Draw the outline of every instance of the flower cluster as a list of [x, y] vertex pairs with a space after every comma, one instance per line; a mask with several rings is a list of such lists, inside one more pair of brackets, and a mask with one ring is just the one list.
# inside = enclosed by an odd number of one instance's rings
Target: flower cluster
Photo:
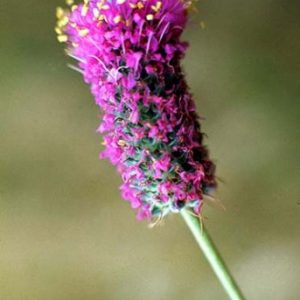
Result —
[[85, 81], [90, 85], [97, 104], [101, 107], [104, 113], [103, 120], [97, 131], [105, 133], [104, 138], [105, 149], [100, 156], [109, 159], [115, 165], [123, 180], [121, 191], [123, 197], [130, 202], [132, 207], [137, 210], [137, 218], [141, 219], [164, 216], [171, 212], [179, 212], [184, 206], [192, 209], [196, 214], [200, 213], [203, 201], [203, 195], [215, 187], [215, 167], [209, 158], [207, 150], [203, 145], [203, 137], [192, 97], [188, 90], [180, 63], [188, 45], [179, 39], [186, 24], [190, 0], [85, 0], [82, 4], [75, 5], [72, 0], [66, 2], [71, 6], [65, 10], [58, 8], [57, 13], [58, 20], [56, 30], [59, 41], [67, 43], [69, 55], [78, 61], [78, 69], [83, 73]]

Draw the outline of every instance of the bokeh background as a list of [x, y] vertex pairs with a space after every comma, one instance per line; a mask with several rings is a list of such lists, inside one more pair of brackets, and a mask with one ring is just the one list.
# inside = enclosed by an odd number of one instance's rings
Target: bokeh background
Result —
[[[0, 0], [0, 285], [0, 300], [105, 300], [202, 299], [215, 300], [227, 298], [180, 217], [176, 215], [167, 218], [163, 225], [150, 230], [145, 222], [137, 222], [128, 204], [120, 198], [118, 188], [120, 180], [113, 167], [106, 161], [97, 160], [102, 138], [95, 133], [101, 115], [80, 75], [66, 66], [70, 60], [65, 56], [62, 45], [58, 44], [53, 30], [55, 19], [54, 13], [57, 5], [64, 5], [63, 1], [25, 0]], [[205, 208], [206, 223], [215, 241], [248, 299], [300, 300], [300, 240], [299, 158], [300, 34], [300, 1], [286, 0], [200, 0], [197, 4], [200, 13], [193, 14], [184, 38], [192, 44], [183, 64], [200, 114], [206, 117], [203, 127], [208, 136], [207, 142], [218, 167], [218, 175], [225, 181], [219, 185], [218, 194], [226, 208], [226, 212], [210, 207]], [[205, 22], [207, 28], [201, 29], [200, 22]]]

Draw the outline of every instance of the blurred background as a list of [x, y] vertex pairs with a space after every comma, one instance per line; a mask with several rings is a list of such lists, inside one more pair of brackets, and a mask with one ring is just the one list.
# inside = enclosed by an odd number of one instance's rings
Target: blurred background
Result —
[[[96, 132], [100, 114], [81, 76], [67, 67], [69, 60], [64, 53], [64, 46], [57, 43], [54, 31], [56, 5], [64, 5], [63, 1], [22, 0], [0, 0], [0, 265], [0, 300], [100, 300], [205, 299], [214, 300], [227, 299], [224, 293], [185, 225], [178, 215], [168, 217], [162, 225], [150, 230], [145, 222], [137, 222], [129, 205], [121, 199], [118, 189], [120, 180], [114, 168], [106, 161], [97, 160], [101, 147], [101, 138]], [[197, 4], [200, 13], [191, 15], [191, 21], [184, 37], [191, 45], [183, 64], [200, 114], [206, 117], [203, 127], [208, 136], [207, 143], [224, 183], [220, 183], [218, 194], [227, 211], [208, 207], [204, 209], [207, 227], [248, 299], [300, 300], [300, 239], [299, 159], [300, 33], [300, 1], [286, 0], [200, 0]], [[205, 22], [205, 28], [201, 30], [200, 22]]]

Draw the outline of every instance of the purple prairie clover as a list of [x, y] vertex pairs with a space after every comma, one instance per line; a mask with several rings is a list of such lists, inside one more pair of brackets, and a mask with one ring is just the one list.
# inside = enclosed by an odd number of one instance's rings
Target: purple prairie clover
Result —
[[105, 149], [100, 156], [108, 159], [115, 165], [123, 180], [121, 191], [122, 195], [137, 212], [137, 219], [150, 219], [154, 217], [162, 217], [172, 212], [179, 212], [184, 206], [199, 214], [203, 203], [203, 196], [216, 186], [215, 177], [215, 166], [209, 158], [207, 149], [203, 144], [203, 134], [200, 129], [199, 119], [180, 64], [187, 48], [187, 43], [181, 41], [180, 37], [186, 24], [191, 1], [183, 0], [86, 0], [77, 6], [71, 1], [66, 1], [71, 6], [67, 9], [57, 8], [57, 32], [59, 42], [67, 42], [67, 53], [79, 62], [76, 68], [83, 73], [85, 82], [90, 85], [91, 91], [104, 114], [101, 124], [97, 130], [103, 134]]

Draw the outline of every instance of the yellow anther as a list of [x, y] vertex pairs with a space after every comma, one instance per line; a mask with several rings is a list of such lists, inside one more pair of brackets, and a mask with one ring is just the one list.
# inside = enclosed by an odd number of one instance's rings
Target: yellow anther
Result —
[[55, 32], [59, 35], [63, 34], [63, 30], [62, 32], [61, 28], [57, 27], [55, 27]]
[[74, 3], [74, 0], [66, 0], [66, 4], [70, 6]]
[[56, 10], [56, 15], [57, 19], [59, 19], [63, 18], [65, 14], [64, 10], [60, 7], [57, 7]]
[[68, 36], [66, 35], [58, 35], [57, 38], [59, 42], [64, 43], [62, 42], [67, 42], [68, 40]]
[[160, 1], [158, 1], [155, 6], [153, 5], [151, 6], [152, 10], [155, 10], [153, 11], [157, 12], [161, 9], [162, 5], [162, 2]]
[[119, 14], [118, 16], [114, 17], [113, 21], [115, 22], [113, 23], [119, 24], [117, 23], [121, 22], [122, 18]]
[[88, 36], [89, 30], [90, 29], [82, 29], [78, 31], [79, 36], [81, 37], [85, 37], [87, 34]]
[[61, 21], [63, 25], [64, 26], [68, 24], [69, 20], [69, 19], [66, 15]]
[[62, 17], [64, 18], [59, 19], [57, 23], [58, 27], [62, 28], [63, 27], [67, 25], [69, 21], [69, 18], [66, 16]]
[[152, 14], [148, 14], [146, 17], [147, 20], [150, 21], [154, 19], [154, 15]]
[[82, 17], [83, 16], [86, 16], [88, 12], [88, 8], [89, 9], [87, 5], [83, 5], [81, 12]]
[[100, 9], [101, 10], [103, 5], [102, 1], [100, 2], [98, 2], [97, 5], [98, 9]]
[[132, 9], [133, 7], [133, 9], [137, 7], [137, 5], [133, 3], [131, 3], [129, 4]]
[[144, 6], [142, 2], [138, 2], [137, 5], [138, 9], [140, 9], [144, 8]]
[[77, 9], [78, 5], [73, 5], [72, 4], [71, 9], [72, 12]]
[[123, 140], [119, 140], [118, 143], [119, 146], [124, 147], [126, 144], [127, 143]]

